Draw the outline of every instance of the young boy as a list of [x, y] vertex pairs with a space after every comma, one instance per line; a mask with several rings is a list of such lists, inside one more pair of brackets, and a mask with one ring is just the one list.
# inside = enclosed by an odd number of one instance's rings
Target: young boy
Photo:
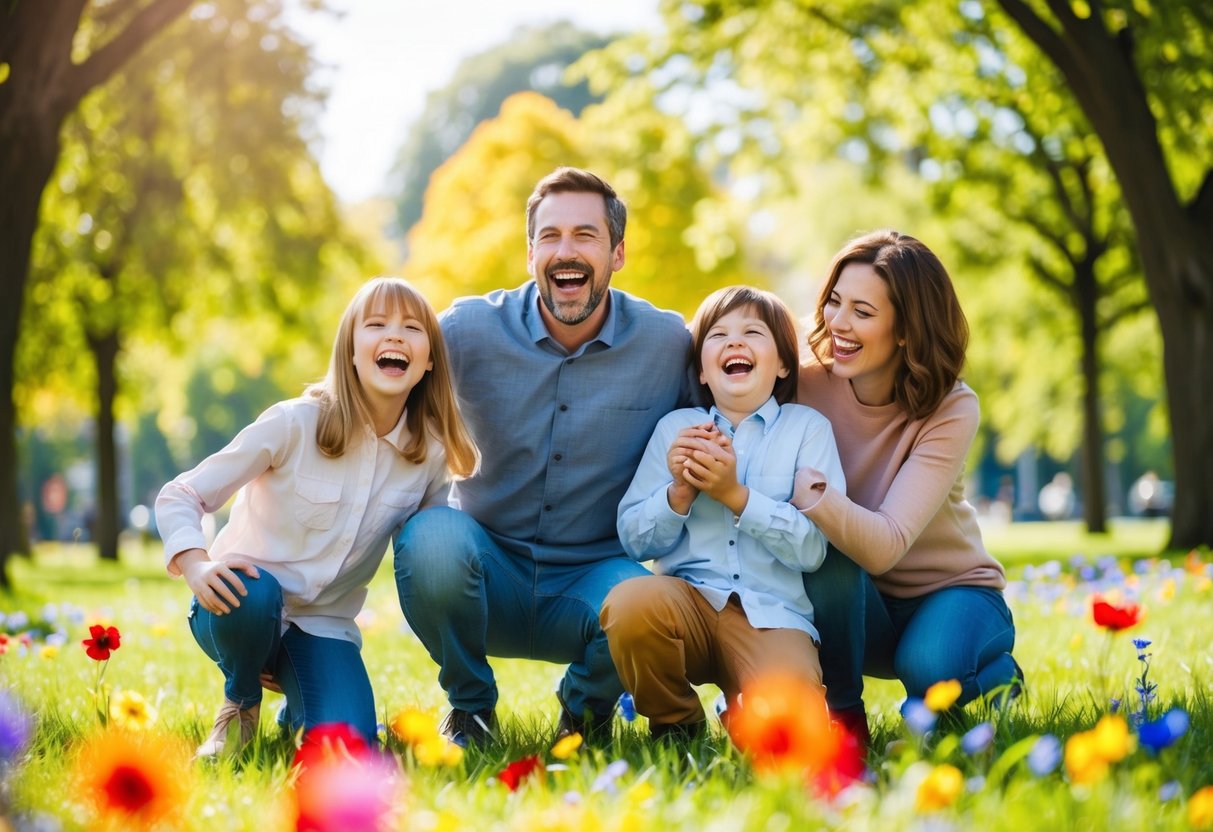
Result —
[[721, 688], [730, 707], [749, 681], [775, 668], [821, 686], [816, 633], [801, 574], [818, 569], [826, 554], [826, 540], [819, 530], [789, 503], [796, 471], [807, 466], [822, 472], [833, 488], [844, 489], [844, 479], [831, 427], [818, 411], [796, 404], [798, 353], [794, 321], [787, 307], [771, 293], [744, 286], [721, 289], [704, 299], [693, 320], [694, 363], [713, 407], [677, 409], [660, 420], [618, 512], [618, 531], [625, 550], [636, 560], [653, 560], [656, 574], [624, 580], [608, 594], [600, 618], [616, 668], [655, 737], [693, 738], [705, 733], [705, 714], [693, 685], [713, 683]]

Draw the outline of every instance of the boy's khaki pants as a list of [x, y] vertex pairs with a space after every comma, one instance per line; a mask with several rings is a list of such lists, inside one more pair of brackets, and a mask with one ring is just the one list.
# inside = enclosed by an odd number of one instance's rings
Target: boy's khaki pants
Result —
[[746, 684], [766, 673], [778, 672], [820, 687], [822, 680], [817, 647], [808, 633], [790, 628], [756, 628], [751, 625], [735, 594], [719, 613], [689, 582], [677, 577], [652, 575], [628, 579], [615, 586], [606, 598], [600, 616], [613, 660], [625, 689], [633, 695], [637, 711], [650, 719], [650, 725], [695, 724], [706, 719], [699, 697], [692, 684], [718, 684], [731, 708]]

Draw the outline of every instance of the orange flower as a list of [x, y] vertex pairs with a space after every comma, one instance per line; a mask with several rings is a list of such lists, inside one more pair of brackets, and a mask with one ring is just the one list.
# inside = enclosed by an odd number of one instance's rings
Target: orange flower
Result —
[[832, 795], [861, 775], [863, 768], [857, 743], [842, 730], [832, 727], [822, 689], [793, 677], [777, 674], [758, 679], [746, 687], [741, 696], [741, 703], [729, 720], [728, 729], [734, 744], [748, 755], [758, 772], [803, 772], [821, 793]]
[[923, 812], [935, 811], [951, 805], [958, 797], [964, 788], [964, 777], [955, 766], [944, 764], [935, 767], [919, 785], [916, 795], [915, 806], [918, 811]]
[[1190, 798], [1188, 804], [1188, 823], [1194, 830], [1204, 830], [1213, 829], [1213, 786], [1205, 786], [1194, 793]]
[[1092, 612], [1093, 619], [1095, 624], [1110, 631], [1121, 631], [1132, 627], [1140, 622], [1142, 611], [1139, 605], [1129, 602], [1117, 606], [1101, 596], [1096, 595], [1093, 599]]
[[151, 826], [177, 811], [185, 802], [189, 773], [187, 748], [160, 735], [144, 732], [106, 731], [89, 739], [81, 749], [76, 761], [76, 775], [83, 793], [94, 805], [104, 820], [122, 828], [142, 828]]

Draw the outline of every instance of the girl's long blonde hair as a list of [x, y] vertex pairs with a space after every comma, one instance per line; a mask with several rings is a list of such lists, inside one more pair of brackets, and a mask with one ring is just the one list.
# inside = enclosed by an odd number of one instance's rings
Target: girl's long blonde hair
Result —
[[376, 277], [364, 284], [349, 303], [342, 316], [334, 342], [328, 371], [324, 380], [307, 388], [305, 395], [320, 399], [323, 405], [317, 428], [317, 443], [324, 455], [340, 457], [364, 426], [372, 422], [371, 413], [353, 362], [353, 337], [357, 321], [373, 311], [399, 312], [422, 322], [430, 342], [430, 356], [434, 366], [410, 392], [406, 402], [406, 423], [410, 438], [401, 453], [410, 463], [419, 464], [425, 462], [428, 437], [438, 440], [445, 449], [448, 470], [456, 477], [469, 477], [479, 465], [479, 452], [459, 412], [451, 380], [447, 353], [441, 330], [431, 306], [417, 290], [402, 278]]

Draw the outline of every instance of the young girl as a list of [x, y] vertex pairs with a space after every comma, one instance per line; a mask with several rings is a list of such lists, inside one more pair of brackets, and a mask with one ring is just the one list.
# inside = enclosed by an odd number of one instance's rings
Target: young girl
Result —
[[[353, 726], [370, 742], [377, 736], [372, 688], [360, 655], [361, 637], [355, 621], [392, 532], [419, 509], [444, 504], [450, 480], [474, 472], [479, 455], [457, 411], [442, 337], [432, 309], [419, 293], [402, 279], [379, 277], [363, 285], [341, 317], [326, 378], [299, 397], [273, 405], [223, 449], [165, 486], [156, 501], [156, 519], [164, 540], [168, 572], [183, 577], [194, 595], [188, 619], [195, 639], [225, 676], [225, 701], [198, 756], [216, 756], [227, 744], [229, 728], [241, 746], [256, 733], [263, 684], [285, 694], [291, 727], [337, 722]], [[201, 524], [203, 513], [217, 511], [240, 489], [229, 520], [207, 552]]]
[[812, 608], [801, 580], [802, 573], [816, 569], [827, 552], [824, 535], [789, 503], [796, 471], [807, 466], [823, 472], [835, 489], [845, 488], [830, 424], [815, 410], [796, 404], [798, 354], [794, 322], [786, 306], [772, 294], [741, 285], [720, 290], [705, 298], [693, 320], [694, 364], [713, 407], [675, 410], [659, 422], [634, 478], [619, 507], [618, 531], [625, 550], [636, 560], [654, 559], [655, 574], [618, 583], [608, 595], [600, 616], [612, 658], [638, 712], [648, 717], [653, 736], [693, 737], [703, 733], [705, 716], [693, 684], [717, 683], [731, 706], [745, 685], [765, 672], [779, 670], [821, 686]]
[[911, 697], [921, 697], [932, 683], [956, 678], [963, 686], [958, 706], [983, 695], [1016, 692], [1023, 676], [1011, 654], [1016, 631], [1002, 592], [1005, 585], [1004, 569], [984, 548], [974, 508], [964, 497], [964, 463], [979, 424], [977, 395], [960, 380], [969, 330], [948, 273], [935, 254], [917, 239], [894, 231], [877, 231], [852, 240], [836, 255], [816, 307], [815, 326], [808, 339], [813, 359], [800, 370], [799, 400], [820, 410], [832, 422], [848, 485], [845, 495], [815, 470], [799, 471], [793, 501], [826, 535], [832, 545], [821, 569], [805, 581], [823, 638], [821, 658], [833, 715], [863, 741], [869, 737], [862, 697], [864, 673], [900, 680]]

